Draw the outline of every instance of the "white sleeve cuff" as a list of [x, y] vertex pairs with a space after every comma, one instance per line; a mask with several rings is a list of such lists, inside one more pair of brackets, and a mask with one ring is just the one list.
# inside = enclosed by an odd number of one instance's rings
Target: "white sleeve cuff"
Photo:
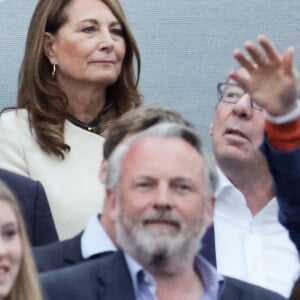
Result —
[[295, 109], [290, 112], [289, 113], [282, 116], [272, 116], [266, 112], [265, 111], [267, 120], [274, 124], [281, 124], [290, 122], [296, 120], [300, 115], [300, 102], [299, 98], [296, 102], [296, 106]]

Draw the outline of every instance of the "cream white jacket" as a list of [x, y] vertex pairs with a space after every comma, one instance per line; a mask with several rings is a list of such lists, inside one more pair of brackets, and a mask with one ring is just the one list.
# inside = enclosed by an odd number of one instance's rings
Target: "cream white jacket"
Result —
[[44, 185], [60, 239], [64, 239], [69, 238], [78, 233], [83, 229], [90, 216], [96, 212], [101, 212], [104, 196], [104, 186], [100, 183], [98, 178], [99, 168], [102, 157], [104, 138], [100, 136], [82, 129], [74, 125], [68, 121], [65, 122], [65, 142], [71, 147], [71, 151], [65, 155], [64, 160], [48, 154], [41, 149], [35, 140], [34, 133], [30, 131], [28, 120], [28, 115], [25, 109], [7, 111], [0, 116], [0, 167], [24, 175], [40, 181]]

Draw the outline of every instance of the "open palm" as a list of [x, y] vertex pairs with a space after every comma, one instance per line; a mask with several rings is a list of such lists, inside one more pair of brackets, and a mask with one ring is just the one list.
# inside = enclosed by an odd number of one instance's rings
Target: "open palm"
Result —
[[298, 74], [293, 64], [294, 54], [294, 50], [291, 46], [281, 55], [268, 39], [264, 36], [260, 36], [258, 40], [265, 52], [260, 51], [256, 45], [249, 41], [245, 43], [245, 48], [251, 57], [252, 59], [247, 58], [239, 49], [234, 52], [234, 56], [241, 66], [239, 70], [230, 72], [230, 77], [239, 83], [249, 93], [251, 97], [257, 104], [265, 109], [269, 113], [274, 116], [286, 114], [294, 108], [297, 96]]

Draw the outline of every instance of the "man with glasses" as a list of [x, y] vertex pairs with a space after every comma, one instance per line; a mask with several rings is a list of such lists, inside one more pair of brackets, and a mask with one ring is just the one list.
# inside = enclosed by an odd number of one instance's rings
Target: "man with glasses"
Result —
[[[293, 47], [287, 48], [282, 55], [277, 50], [265, 36], [259, 36], [259, 42], [265, 51], [265, 55], [251, 42], [247, 42], [245, 46], [253, 61], [248, 59], [238, 50], [235, 54], [236, 58], [247, 71], [246, 78], [239, 70], [231, 73], [231, 77], [242, 84], [254, 98], [257, 104], [264, 108], [266, 117], [264, 142], [261, 148], [267, 159], [274, 181], [274, 187], [279, 205], [279, 221], [288, 229], [291, 238], [300, 253], [300, 187], [299, 183], [300, 175], [300, 112], [299, 89], [299, 76], [294, 64], [294, 51]], [[300, 299], [300, 277], [294, 287], [290, 300]], [[263, 82], [269, 82], [266, 84], [259, 84]]]
[[[260, 105], [254, 102], [248, 94], [237, 81], [230, 78], [224, 83], [218, 84], [218, 94], [219, 102], [217, 106], [211, 130], [214, 154], [220, 169], [220, 176], [221, 182], [220, 187], [216, 194], [216, 206], [214, 218], [214, 225], [216, 249], [216, 258], [217, 268], [220, 273], [259, 285], [277, 292], [288, 297], [299, 270], [298, 254], [294, 245], [289, 238], [288, 231], [278, 222], [278, 205], [272, 189], [272, 179], [266, 159], [259, 149], [262, 142], [265, 122], [264, 113]], [[239, 69], [238, 74], [243, 78], [248, 78], [249, 74], [245, 69]]]

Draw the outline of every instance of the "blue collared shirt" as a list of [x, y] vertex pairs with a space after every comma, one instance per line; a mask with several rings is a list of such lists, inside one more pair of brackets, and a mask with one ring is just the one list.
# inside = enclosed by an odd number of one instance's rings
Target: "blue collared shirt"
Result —
[[[156, 294], [156, 284], [153, 276], [147, 271], [136, 261], [129, 255], [125, 253], [125, 257], [126, 261], [132, 280], [137, 300], [158, 300]], [[218, 274], [215, 268], [207, 262], [204, 258], [199, 255], [196, 255], [194, 266], [197, 273], [201, 279], [204, 289], [202, 294], [199, 298], [199, 300], [216, 300], [218, 299], [223, 287], [224, 278]]]
[[106, 252], [113, 251], [117, 250], [114, 244], [100, 223], [97, 215], [93, 215], [89, 220], [87, 225], [81, 238], [81, 252], [84, 259], [87, 259], [92, 256]]

